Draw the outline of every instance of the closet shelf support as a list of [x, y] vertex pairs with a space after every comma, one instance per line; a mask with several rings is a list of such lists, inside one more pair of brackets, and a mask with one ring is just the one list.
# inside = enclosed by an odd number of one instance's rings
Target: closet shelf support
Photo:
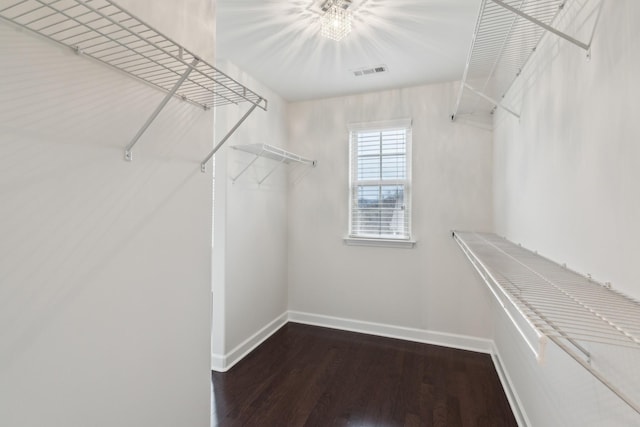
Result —
[[232, 178], [231, 179], [233, 183], [250, 167], [256, 162], [259, 157], [259, 155], [255, 155], [255, 156], [236, 176]]
[[206, 164], [233, 134], [251, 114], [256, 108], [263, 100], [263, 98], [259, 98], [257, 102], [253, 104], [243, 116], [222, 139], [213, 149], [201, 163], [201, 172], [206, 174]]
[[633, 399], [620, 389], [617, 387], [602, 374], [591, 366], [589, 362], [582, 359], [566, 345], [558, 339], [554, 337], [549, 337], [553, 342], [592, 375], [619, 398], [637, 413], [640, 414], [640, 405], [636, 403]]
[[167, 93], [162, 101], [148, 119], [131, 141], [125, 148], [125, 160], [130, 161], [132, 160], [132, 149], [138, 141], [139, 139], [164, 108], [168, 102], [176, 93], [180, 87], [188, 77], [191, 72], [197, 65], [200, 61], [199, 58], [194, 58], [181, 77], [176, 83], [171, 90]]
[[284, 157], [283, 159], [274, 166], [262, 179], [258, 181], [259, 186], [261, 184], [278, 169], [285, 161]]
[[[497, 107], [502, 109], [520, 120], [520, 115], [509, 108], [505, 106], [500, 102], [496, 100], [476, 89], [469, 85], [466, 82], [463, 86], [480, 97], [492, 103]], [[452, 117], [455, 118], [455, 116]]]
[[510, 5], [505, 3], [500, 0], [490, 0], [494, 3], [525, 19], [558, 36], [587, 51], [591, 48], [589, 45], [578, 40], [533, 17]]

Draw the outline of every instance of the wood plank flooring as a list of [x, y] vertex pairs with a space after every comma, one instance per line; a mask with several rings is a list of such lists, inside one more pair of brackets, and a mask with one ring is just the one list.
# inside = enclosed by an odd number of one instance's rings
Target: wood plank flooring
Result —
[[212, 373], [214, 391], [213, 426], [420, 426], [453, 427], [459, 426], [496, 427], [517, 426], [489, 355], [429, 345], [292, 323], [288, 323], [227, 373]]

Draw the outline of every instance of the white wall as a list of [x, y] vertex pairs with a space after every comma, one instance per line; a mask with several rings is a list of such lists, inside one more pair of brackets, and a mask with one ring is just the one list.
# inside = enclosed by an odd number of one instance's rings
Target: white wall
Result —
[[[123, 161], [123, 149], [164, 95], [139, 82], [2, 22], [0, 29], [0, 274], [0, 425], [13, 427], [48, 426], [209, 426], [210, 411], [209, 339], [210, 333], [211, 176], [200, 174], [199, 163], [212, 145], [213, 115], [173, 99], [134, 149], [134, 162]], [[198, 10], [188, 10], [196, 1], [164, 3], [165, 16], [156, 16], [154, 25], [190, 45], [204, 46], [202, 56], [213, 58], [213, 2], [198, 0]], [[152, 3], [128, 0], [117, 3], [134, 7], [144, 20]], [[174, 19], [175, 15], [199, 16], [198, 23], [190, 22], [187, 34], [184, 21]]]
[[[496, 232], [510, 239], [583, 273], [591, 273], [596, 280], [612, 282], [614, 287], [636, 298], [640, 298], [640, 274], [637, 268], [640, 251], [637, 242], [640, 237], [640, 199], [638, 189], [640, 178], [640, 129], [638, 125], [640, 90], [640, 3], [632, 0], [604, 1], [600, 22], [596, 29], [590, 62], [579, 48], [553, 37], [547, 37], [510, 94], [509, 102], [523, 114], [520, 121], [499, 112], [495, 120], [494, 173], [494, 203]], [[553, 348], [546, 366], [537, 366], [508, 325], [498, 321], [495, 339], [530, 419], [534, 426], [638, 425], [640, 419], [574, 363]], [[591, 0], [569, 2], [569, 8], [558, 26], [584, 40], [589, 39], [599, 2]], [[621, 356], [619, 351], [609, 350], [606, 357], [622, 358], [611, 374], [617, 382], [635, 382], [629, 391], [640, 402], [639, 354]]]
[[[598, 280], [612, 282], [615, 287], [640, 299], [636, 261], [640, 256], [640, 249], [634, 242], [640, 234], [640, 227], [637, 222], [640, 211], [640, 202], [636, 184], [640, 175], [637, 116], [640, 111], [637, 101], [640, 94], [640, 55], [637, 48], [640, 44], [640, 30], [634, 19], [639, 16], [639, 4], [635, 1], [605, 1], [600, 23], [596, 30], [591, 60], [587, 62], [584, 51], [572, 45], [549, 38], [544, 52], [535, 55], [525, 82], [528, 88], [521, 99], [522, 118], [519, 122], [501, 114], [496, 120], [495, 183], [496, 230], [577, 270], [591, 274]], [[567, 30], [586, 39], [592, 25], [586, 25], [581, 32], [573, 26]], [[575, 4], [586, 4], [580, 16], [588, 14], [598, 2], [584, 0]]]
[[[289, 308], [294, 311], [421, 330], [486, 338], [490, 336], [489, 297], [451, 237], [451, 229], [492, 230], [491, 164], [492, 160], [492, 132], [449, 121], [449, 116], [457, 85], [452, 83], [410, 88], [338, 98], [289, 104], [290, 149], [298, 154], [318, 160], [318, 166], [297, 181], [291, 190], [289, 201]], [[347, 246], [342, 242], [347, 233], [348, 203], [348, 123], [413, 118], [413, 232], [418, 244], [412, 249]]]
[[[254, 159], [253, 155], [231, 149], [232, 145], [263, 143], [287, 149], [286, 104], [279, 96], [228, 61], [222, 61], [218, 67], [268, 100], [268, 110], [256, 109], [216, 155], [216, 167], [213, 295], [214, 303], [213, 342], [213, 369], [225, 371], [266, 335], [260, 331], [275, 321], [274, 328], [280, 325], [287, 310], [287, 166], [279, 168], [262, 183], [257, 183], [278, 163], [268, 159], [260, 158], [233, 183], [233, 179]], [[216, 110], [216, 141], [220, 141], [250, 107], [246, 103], [239, 106], [225, 106]]]
[[163, 4], [159, 8], [157, 0], [120, 0], [116, 3], [149, 25], [156, 28], [168, 37], [177, 42], [210, 64], [214, 64], [215, 60], [216, 21], [215, 14], [216, 0], [180, 0], [169, 6]]

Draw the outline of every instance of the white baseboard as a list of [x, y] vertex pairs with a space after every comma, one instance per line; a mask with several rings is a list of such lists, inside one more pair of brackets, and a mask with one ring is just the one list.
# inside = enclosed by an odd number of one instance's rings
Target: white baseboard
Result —
[[225, 372], [232, 368], [237, 363], [277, 331], [288, 322], [288, 313], [285, 312], [272, 321], [253, 335], [237, 346], [225, 355], [212, 354], [212, 370], [218, 372]]
[[523, 408], [521, 401], [518, 396], [512, 383], [509, 375], [503, 364], [497, 347], [493, 344], [492, 353], [491, 354], [493, 362], [506, 395], [515, 418], [519, 427], [529, 427], [531, 424]]
[[493, 349], [493, 343], [491, 340], [461, 335], [438, 332], [412, 328], [368, 322], [322, 315], [289, 311], [289, 321], [299, 323], [374, 335], [453, 348], [491, 354]]
[[211, 362], [212, 366], [212, 370], [218, 372], [224, 372], [226, 371], [225, 366], [225, 356], [213, 353], [212, 354], [212, 360]]

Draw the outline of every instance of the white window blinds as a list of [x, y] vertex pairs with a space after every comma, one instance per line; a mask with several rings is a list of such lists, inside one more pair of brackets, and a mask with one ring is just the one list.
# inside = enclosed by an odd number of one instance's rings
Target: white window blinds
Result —
[[411, 120], [352, 125], [350, 129], [350, 189], [349, 236], [356, 238], [407, 240], [411, 239], [411, 170], [410, 166], [411, 140]]

